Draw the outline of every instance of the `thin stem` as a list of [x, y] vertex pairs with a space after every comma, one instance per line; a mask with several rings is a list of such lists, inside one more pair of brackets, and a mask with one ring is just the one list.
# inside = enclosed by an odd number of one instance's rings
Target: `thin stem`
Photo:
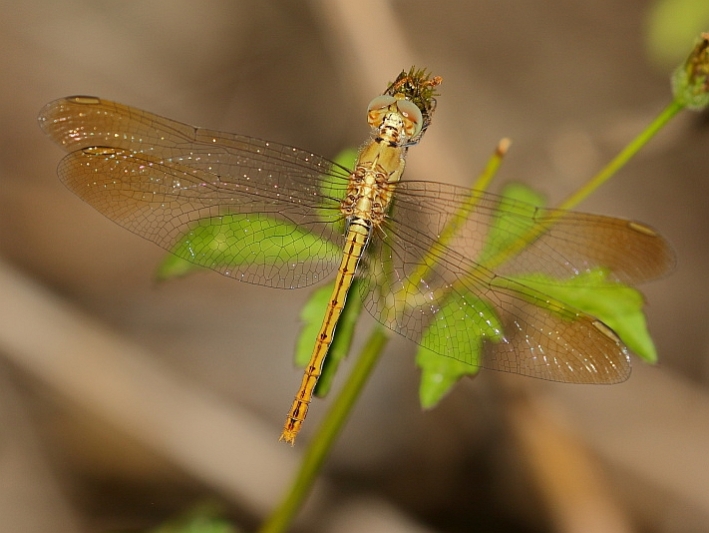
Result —
[[547, 216], [544, 224], [537, 225], [506, 248], [502, 250], [485, 263], [485, 268], [492, 270], [520, 252], [550, 228], [559, 218], [563, 217], [564, 212], [574, 207], [604, 183], [618, 171], [666, 125], [668, 121], [686, 106], [674, 99], [661, 113], [606, 166], [583, 186], [569, 197]]
[[299, 470], [291, 487], [282, 501], [262, 527], [259, 533], [278, 533], [285, 532], [292, 522], [311, 488], [329, 451], [347, 419], [382, 352], [389, 338], [386, 329], [380, 325], [376, 325], [357, 360], [354, 367], [342, 389], [331, 406], [309, 444]]
[[[489, 159], [485, 167], [473, 186], [469, 190], [469, 194], [461, 203], [455, 213], [446, 224], [436, 242], [435, 249], [446, 248], [450, 242], [467, 219], [477, 204], [481, 195], [487, 188], [499, 169], [503, 159], [507, 152], [511, 143], [509, 139], [503, 138], [498, 144], [494, 152]], [[435, 268], [437, 254], [431, 248], [421, 260], [417, 268], [408, 278], [407, 282], [396, 295], [397, 299], [400, 294], [407, 294], [413, 291], [418, 280], [425, 279], [429, 272]]]
[[592, 178], [583, 186], [570, 196], [558, 206], [559, 209], [566, 210], [572, 209], [604, 183], [626, 164], [641, 148], [645, 146], [654, 135], [658, 132], [680, 111], [685, 107], [676, 100], [673, 100], [651, 123], [612, 160], [597, 174]]

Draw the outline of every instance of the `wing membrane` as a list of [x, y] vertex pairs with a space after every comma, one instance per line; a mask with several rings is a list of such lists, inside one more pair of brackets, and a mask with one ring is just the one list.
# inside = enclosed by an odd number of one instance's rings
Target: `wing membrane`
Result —
[[[512, 234], [520, 230], [537, 231], [538, 237], [528, 246], [496, 268], [494, 272], [508, 276], [525, 273], [537, 272], [560, 278], [572, 276], [599, 266], [609, 269], [617, 280], [630, 284], [642, 283], [663, 275], [675, 265], [674, 252], [664, 238], [645, 225], [627, 220], [597, 215], [541, 208], [488, 193], [478, 193], [479, 197], [470, 216], [461, 221], [455, 244], [452, 248], [465, 251], [471, 257], [479, 253], [492, 227], [496, 226], [501, 232], [496, 237], [504, 239], [505, 233]], [[403, 181], [398, 187], [391, 220], [404, 240], [417, 241], [421, 234], [432, 236], [440, 235], [446, 225], [456, 221], [456, 214], [461, 204], [470, 194], [469, 189], [441, 183], [421, 181]]]
[[[238, 246], [267, 234], [273, 237], [275, 225], [281, 224], [278, 240], [270, 239], [264, 246], [281, 245], [277, 268], [270, 264], [273, 254], [253, 253], [253, 263], [229, 264], [222, 260], [224, 256], [216, 251], [193, 254], [189, 247], [180, 246], [180, 256], [229, 276], [253, 283], [286, 288], [307, 286], [330, 274], [336, 265], [343, 238], [335, 223], [342, 218], [339, 209], [339, 191], [346, 185], [347, 171], [326, 159], [298, 149], [245, 137], [196, 128], [105, 100], [69, 98], [49, 103], [40, 114], [40, 123], [47, 134], [69, 153], [58, 168], [61, 179], [70, 189], [105, 215], [134, 232], [175, 253], [178, 240], [189, 233], [198, 221], [206, 219], [222, 230], [221, 238]], [[233, 214], [250, 215], [251, 227], [234, 235], [233, 218], [222, 218]], [[311, 232], [318, 239], [302, 240], [302, 232]]]
[[[489, 368], [560, 381], [607, 384], [625, 379], [629, 372], [628, 353], [614, 335], [593, 318], [509, 278], [521, 274], [538, 273], [562, 281], [601, 266], [615, 279], [632, 285], [659, 276], [673, 266], [675, 256], [667, 243], [650, 228], [633, 222], [600, 216], [544, 209], [480, 192], [470, 213], [461, 214], [461, 206], [470, 193], [464, 188], [432, 182], [404, 181], [398, 185], [392, 212], [382, 227], [376, 229], [360, 274], [363, 297], [368, 310], [384, 324], [433, 351]], [[89, 97], [72, 97], [50, 103], [39, 114], [44, 131], [68, 153], [58, 168], [61, 179], [70, 189], [109, 218], [186, 259], [244, 281], [276, 287], [300, 287], [315, 283], [332, 272], [342, 253], [344, 225], [339, 207], [350, 172], [328, 160], [306, 151], [245, 136], [200, 129], [116, 103]], [[483, 360], [471, 360], [465, 347], [479, 340], [479, 331], [487, 332]], [[443, 245], [439, 239], [450, 223], [459, 226], [454, 238]], [[523, 236], [527, 244], [506, 253]], [[196, 238], [201, 232], [210, 235], [206, 241]], [[436, 335], [425, 335], [434, 326]]]

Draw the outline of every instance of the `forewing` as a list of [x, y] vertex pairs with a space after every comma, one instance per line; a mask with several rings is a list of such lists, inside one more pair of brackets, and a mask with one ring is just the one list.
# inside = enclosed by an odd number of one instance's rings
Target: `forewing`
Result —
[[241, 280], [264, 285], [287, 288], [305, 286], [319, 281], [333, 271], [343, 238], [336, 226], [341, 219], [337, 197], [347, 179], [347, 171], [326, 159], [294, 148], [237, 135], [195, 128], [123, 105], [88, 97], [75, 97], [52, 102], [42, 110], [39, 121], [44, 131], [70, 154], [60, 164], [59, 175], [67, 187], [111, 219], [183, 258]]
[[[453, 246], [467, 257], [473, 257], [486, 264], [493, 263], [496, 274], [510, 276], [535, 272], [562, 279], [599, 267], [607, 269], [617, 281], [630, 284], [642, 283], [667, 273], [675, 264], [674, 252], [668, 242], [651, 228], [643, 224], [623, 219], [590, 214], [541, 208], [493, 194], [478, 192], [471, 215], [461, 220], [458, 216], [460, 204], [471, 195], [468, 189], [441, 183], [417, 181], [405, 181], [398, 186], [395, 205], [390, 222], [396, 226], [409, 226], [411, 220], [417, 220], [417, 231], [433, 239], [450, 223], [460, 224]], [[520, 234], [534, 236], [533, 241], [505, 259], [494, 251], [500, 248], [499, 241], [509, 240], [504, 247], [512, 244]], [[487, 241], [492, 227], [496, 229], [494, 247]]]

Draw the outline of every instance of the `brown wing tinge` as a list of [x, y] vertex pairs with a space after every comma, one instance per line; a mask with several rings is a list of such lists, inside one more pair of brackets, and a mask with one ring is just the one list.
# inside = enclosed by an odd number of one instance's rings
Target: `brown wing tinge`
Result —
[[489, 295], [499, 313], [503, 326], [503, 340], [487, 344], [483, 365], [487, 368], [512, 372], [548, 380], [575, 383], [616, 383], [626, 380], [630, 373], [629, 355], [626, 348], [610, 328], [593, 317], [571, 308], [523, 286], [497, 277], [495, 290]]

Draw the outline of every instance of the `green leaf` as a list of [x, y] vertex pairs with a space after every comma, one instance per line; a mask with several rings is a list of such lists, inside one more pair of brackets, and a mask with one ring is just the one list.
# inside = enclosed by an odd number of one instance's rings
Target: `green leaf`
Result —
[[221, 516], [223, 512], [220, 505], [214, 504], [209, 502], [205, 502], [197, 505], [184, 513], [162, 524], [156, 528], [149, 530], [149, 533], [238, 533], [239, 530], [233, 525]]
[[643, 295], [634, 288], [609, 279], [608, 271], [603, 268], [596, 268], [572, 278], [561, 280], [538, 274], [513, 277], [514, 280], [553, 298], [565, 303], [598, 319], [613, 329], [627, 347], [648, 363], [657, 363], [657, 352], [647, 329], [646, 320], [642, 310], [644, 303]]
[[[197, 225], [178, 241], [163, 260], [156, 273], [156, 278], [160, 281], [181, 277], [202, 269], [217, 266], [231, 266], [236, 267], [259, 263], [264, 264], [282, 264], [302, 252], [310, 256], [316, 247], [308, 248], [320, 238], [288, 222], [265, 215], [253, 214], [234, 214], [200, 220]], [[323, 183], [322, 188], [327, 195], [337, 198], [344, 197], [347, 186], [347, 180], [328, 174], [322, 176]], [[339, 153], [334, 162], [345, 168], [353, 168], [359, 151], [353, 149], [346, 149]], [[332, 220], [333, 210], [330, 206], [321, 208], [321, 219]], [[284, 247], [282, 237], [286, 235], [293, 236], [289, 241], [289, 245]], [[343, 232], [345, 227], [343, 218], [339, 223]]]
[[165, 281], [176, 278], [183, 277], [198, 271], [205, 270], [205, 268], [171, 253], [164, 256], [162, 261], [155, 272], [155, 279], [158, 281]]
[[340, 165], [345, 168], [349, 169], [353, 169], [355, 165], [358, 155], [358, 150], [353, 148], [348, 148], [343, 150], [335, 157], [334, 162]]
[[494, 218], [483, 248], [477, 261], [483, 264], [522, 237], [530, 230], [534, 223], [535, 208], [544, 206], [546, 202], [545, 197], [524, 184], [510, 183], [504, 187], [501, 195], [504, 199], [522, 202], [529, 205], [520, 204], [516, 210], [518, 212], [525, 207], [529, 208], [529, 219], [518, 216], [506, 216], [502, 213]]
[[[640, 292], [629, 286], [610, 280], [606, 269], [598, 268], [566, 280], [561, 280], [533, 273], [512, 278], [525, 285], [599, 319], [613, 329], [627, 346], [646, 362], [654, 363], [658, 360], [656, 350], [647, 330], [645, 317], [642, 311], [644, 301]], [[504, 216], [496, 219], [488, 237], [482, 256], [489, 257], [502, 250], [516, 239], [522, 237], [532, 223], [525, 227], [517, 218], [513, 224], [505, 223]], [[506, 188], [502, 195], [507, 199], [519, 200], [535, 206], [544, 206], [544, 197], [523, 185], [513, 185]]]
[[181, 237], [170, 251], [172, 255], [166, 257], [158, 269], [157, 278], [163, 280], [185, 275], [204, 267], [210, 268], [227, 267], [236, 269], [252, 265], [281, 265], [298, 260], [315, 259], [313, 253], [318, 250], [323, 258], [334, 252], [335, 245], [291, 223], [265, 215], [255, 214], [232, 214], [200, 220], [194, 227]]
[[[437, 313], [436, 318], [425, 331], [416, 358], [416, 363], [422, 371], [419, 393], [420, 403], [424, 409], [432, 408], [444, 397], [458, 380], [464, 376], [477, 374], [480, 368], [484, 340], [495, 342], [501, 340], [502, 325], [493, 308], [485, 301], [470, 293], [463, 294], [451, 293]], [[446, 338], [454, 332], [451, 327], [468, 329], [468, 334], [458, 336], [458, 343], [455, 356], [446, 356], [438, 354], [424, 346], [447, 346]]]
[[501, 196], [507, 199], [526, 203], [536, 207], [541, 207], [546, 205], [546, 197], [541, 193], [535, 190], [524, 183], [512, 182], [505, 185], [502, 190]]
[[316, 338], [323, 321], [329, 300], [334, 287], [334, 280], [325, 286], [315, 289], [301, 310], [300, 317], [302, 326], [296, 342], [294, 362], [297, 367], [304, 368], [309, 361], [312, 354]]
[[[362, 300], [359, 296], [357, 286], [358, 282], [356, 278], [348, 293], [344, 308], [338, 322], [333, 340], [324, 363], [323, 369], [315, 390], [315, 396], [322, 397], [327, 395], [331, 387], [335, 375], [341, 361], [348, 355], [354, 335], [355, 327], [362, 308]], [[303, 323], [296, 345], [295, 358], [295, 364], [300, 367], [305, 367], [309, 362], [317, 336], [321, 327], [334, 286], [334, 281], [314, 291], [306, 304], [302, 309], [300, 317]]]
[[[436, 336], [447, 334], [443, 325], [456, 323], [472, 332], [454, 357], [441, 355], [421, 346], [417, 354], [417, 364], [422, 370], [419, 392], [420, 402], [423, 408], [433, 408], [463, 376], [477, 374], [484, 340], [500, 340], [497, 332], [502, 330], [501, 324], [493, 308], [486, 302], [468, 293], [463, 303], [460, 296], [449, 297], [439, 313], [447, 313], [445, 320], [441, 320], [444, 315], [437, 315], [437, 319], [424, 334], [421, 344], [437, 345]], [[523, 217], [507, 218], [503, 216], [495, 217], [480, 256], [479, 261], [493, 257], [527, 233], [533, 224], [534, 206], [541, 206], [546, 202], [543, 196], [524, 184], [510, 183], [504, 187], [501, 195], [504, 199], [530, 203], [530, 217], [528, 225]], [[487, 322], [454, 316], [466, 306], [474, 308], [486, 316]], [[471, 362], [465, 364], [461, 359]]]
[[709, 2], [698, 0], [656, 0], [650, 7], [646, 22], [646, 45], [650, 59], [660, 66], [663, 70], [683, 60], [696, 37], [703, 31], [707, 31], [709, 27]]

